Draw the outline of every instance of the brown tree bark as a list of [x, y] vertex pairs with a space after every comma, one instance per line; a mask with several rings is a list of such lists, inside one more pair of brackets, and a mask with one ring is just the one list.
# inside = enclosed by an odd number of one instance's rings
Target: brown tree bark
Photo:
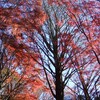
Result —
[[56, 100], [64, 100], [64, 90], [62, 80], [62, 76], [59, 69], [56, 69]]

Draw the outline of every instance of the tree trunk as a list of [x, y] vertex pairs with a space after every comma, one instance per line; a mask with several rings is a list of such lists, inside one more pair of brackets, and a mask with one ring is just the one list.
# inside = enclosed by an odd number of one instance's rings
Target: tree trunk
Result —
[[54, 53], [55, 67], [56, 74], [55, 77], [56, 80], [55, 84], [56, 88], [56, 97], [55, 95], [56, 100], [64, 100], [64, 90], [63, 85], [64, 87], [62, 77], [62, 70], [61, 65], [59, 61], [58, 50], [58, 42], [57, 38], [58, 40], [57, 35], [57, 31], [56, 34], [53, 39], [54, 39], [53, 42], [54, 45], [53, 46]]
[[91, 100], [91, 99], [88, 93], [87, 89], [84, 88], [84, 92], [86, 100]]
[[80, 77], [83, 88], [84, 93], [85, 97], [86, 100], [91, 100], [90, 96], [89, 95], [87, 87], [85, 83], [85, 81], [82, 75], [80, 73]]
[[64, 100], [64, 91], [63, 87], [62, 76], [59, 69], [56, 69], [56, 100]]

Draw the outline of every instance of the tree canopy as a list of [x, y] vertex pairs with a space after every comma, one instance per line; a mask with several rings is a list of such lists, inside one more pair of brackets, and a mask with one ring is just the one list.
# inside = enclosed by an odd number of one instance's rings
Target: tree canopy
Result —
[[0, 100], [59, 100], [65, 100], [69, 96], [74, 100], [100, 100], [100, 8], [100, 4], [99, 0], [0, 0]]

